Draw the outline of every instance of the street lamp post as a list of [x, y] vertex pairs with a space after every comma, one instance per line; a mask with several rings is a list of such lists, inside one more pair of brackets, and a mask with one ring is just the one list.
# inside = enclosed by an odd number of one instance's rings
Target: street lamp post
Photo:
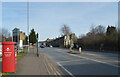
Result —
[[38, 50], [38, 32], [37, 35], [37, 57], [39, 57]]
[[27, 0], [27, 28], [28, 40], [28, 53], [29, 51], [29, 0]]

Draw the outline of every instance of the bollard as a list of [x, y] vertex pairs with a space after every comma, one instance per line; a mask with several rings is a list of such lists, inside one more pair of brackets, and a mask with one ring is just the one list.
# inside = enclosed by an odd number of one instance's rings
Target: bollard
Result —
[[79, 53], [81, 53], [81, 47], [79, 47]]

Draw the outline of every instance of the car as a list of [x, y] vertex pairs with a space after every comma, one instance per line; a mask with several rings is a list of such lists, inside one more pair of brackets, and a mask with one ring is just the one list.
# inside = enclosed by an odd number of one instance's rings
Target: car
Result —
[[51, 48], [54, 46], [50, 45]]
[[44, 45], [40, 45], [41, 48], [45, 48], [45, 46]]

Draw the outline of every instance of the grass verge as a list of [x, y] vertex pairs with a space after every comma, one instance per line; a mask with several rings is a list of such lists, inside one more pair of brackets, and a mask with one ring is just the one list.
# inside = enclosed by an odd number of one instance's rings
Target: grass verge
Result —
[[2, 61], [2, 58], [0, 58], [0, 61]]
[[27, 54], [25, 52], [21, 52], [17, 54], [17, 60], [18, 62], [21, 58], [22, 60], [22, 56], [23, 57]]

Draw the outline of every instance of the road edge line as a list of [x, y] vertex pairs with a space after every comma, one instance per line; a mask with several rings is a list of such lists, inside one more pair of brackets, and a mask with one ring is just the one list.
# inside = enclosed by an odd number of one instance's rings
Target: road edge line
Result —
[[65, 68], [58, 62], [57, 63], [58, 65], [67, 72], [70, 76], [75, 77], [74, 75]]

